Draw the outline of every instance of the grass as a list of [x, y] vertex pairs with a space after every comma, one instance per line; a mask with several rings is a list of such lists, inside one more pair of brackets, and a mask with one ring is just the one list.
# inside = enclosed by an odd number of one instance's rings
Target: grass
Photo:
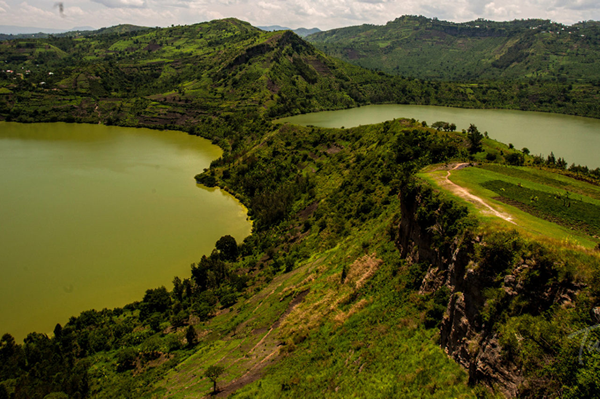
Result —
[[[474, 391], [466, 386], [467, 374], [445, 355], [436, 343], [436, 329], [423, 329], [421, 325], [422, 312], [418, 304], [409, 302], [401, 288], [404, 284], [402, 274], [396, 274], [399, 262], [397, 251], [384, 239], [385, 229], [397, 208], [391, 206], [376, 222], [370, 221], [339, 245], [323, 254], [315, 267], [310, 284], [311, 292], [282, 325], [282, 338], [285, 342], [287, 354], [281, 362], [270, 368], [262, 379], [247, 386], [235, 393], [234, 398], [312, 398], [316, 397], [339, 398], [381, 397], [386, 398], [428, 397], [432, 398], [453, 397], [474, 397]], [[348, 269], [347, 280], [341, 284], [341, 269]], [[370, 244], [368, 250], [364, 250], [364, 242]]]
[[599, 206], [579, 198], [580, 196], [570, 197], [568, 192], [552, 194], [544, 191], [530, 189], [524, 186], [515, 185], [501, 180], [493, 180], [483, 184], [484, 187], [497, 193], [501, 201], [515, 206], [521, 209], [548, 221], [552, 221], [560, 225], [591, 235], [596, 235], [600, 233], [600, 208]]
[[[598, 240], [592, 236], [598, 234], [597, 209], [600, 205], [597, 195], [599, 189], [592, 185], [559, 174], [527, 167], [514, 167], [489, 164], [474, 168], [465, 168], [451, 173], [450, 181], [467, 189], [473, 194], [480, 197], [497, 210], [504, 211], [511, 215], [519, 230], [540, 240], [552, 239], [566, 243], [576, 244], [589, 248], [596, 247]], [[443, 179], [447, 172], [430, 169], [418, 175], [423, 179], [436, 185], [438, 180]], [[569, 210], [565, 215], [558, 214], [563, 200], [553, 199], [559, 192], [564, 199], [565, 190], [571, 190], [571, 208], [565, 207]], [[498, 226], [509, 226], [512, 225], [496, 217], [488, 216], [480, 216], [481, 221]], [[516, 207], [500, 199], [500, 195], [513, 200], [521, 200], [526, 206]], [[538, 197], [537, 208], [531, 208], [531, 196]], [[473, 212], [479, 210], [472, 204], [461, 199]], [[519, 196], [508, 188], [530, 194]], [[557, 209], [549, 208], [552, 200], [557, 201]], [[583, 227], [582, 223], [593, 226], [591, 230]]]

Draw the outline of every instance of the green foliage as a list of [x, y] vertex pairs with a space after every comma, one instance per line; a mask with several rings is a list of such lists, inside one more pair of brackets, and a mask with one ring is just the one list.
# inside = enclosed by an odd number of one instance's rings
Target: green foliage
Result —
[[121, 350], [117, 353], [117, 372], [123, 372], [135, 368], [138, 355], [136, 351], [132, 348], [128, 347]]
[[231, 235], [227, 235], [220, 238], [216, 243], [215, 247], [219, 252], [220, 256], [225, 260], [230, 261], [235, 261], [238, 256], [238, 248], [236, 240]]
[[[171, 296], [164, 286], [159, 287], [161, 288], [147, 290], [142, 301], [139, 306], [140, 312], [140, 319], [145, 320], [155, 313], [162, 314], [168, 310], [172, 303]], [[158, 318], [160, 321], [160, 316]]]
[[187, 343], [189, 347], [192, 347], [197, 344], [197, 333], [193, 326], [191, 325], [186, 329], [186, 333], [185, 335]]
[[317, 33], [306, 37], [310, 42], [328, 54], [360, 66], [389, 73], [421, 79], [449, 81], [515, 79], [527, 82], [542, 80], [555, 81], [597, 80], [599, 76], [591, 66], [590, 61], [598, 58], [597, 45], [600, 39], [600, 28], [595, 24], [578, 23], [570, 26], [539, 19], [517, 20], [508, 22], [482, 21], [473, 21], [458, 23], [417, 16], [406, 15], [382, 25], [370, 25], [354, 26]]
[[539, 217], [580, 231], [592, 235], [600, 235], [600, 206], [583, 200], [583, 197], [574, 195], [567, 191], [563, 192], [559, 191], [552, 193], [528, 188], [521, 185], [517, 185], [499, 180], [485, 182], [482, 186], [497, 193], [502, 201], [506, 202]]
[[445, 286], [444, 286], [433, 293], [432, 306], [425, 314], [425, 319], [424, 324], [426, 328], [438, 328], [440, 325], [447, 307], [450, 296], [450, 290]]
[[[437, 345], [436, 330], [453, 295], [444, 285], [430, 295], [418, 294], [430, 264], [401, 261], [395, 244], [400, 206], [416, 206], [415, 219], [431, 239], [431, 253], [441, 254], [464, 241], [477, 274], [484, 303], [476, 312], [490, 333], [500, 333], [504, 357], [516, 363], [533, 383], [522, 392], [537, 398], [561, 394], [596, 396], [597, 361], [591, 350], [585, 368], [577, 368], [577, 344], [560, 342], [569, 332], [560, 323], [563, 316], [577, 326], [588, 325], [598, 283], [589, 278], [590, 292], [573, 299], [573, 307], [554, 308], [545, 297], [572, 291], [574, 278], [597, 277], [597, 262], [579, 253], [561, 254], [509, 232], [483, 232], [466, 210], [447, 196], [416, 184], [411, 176], [423, 166], [469, 156], [462, 136], [452, 124], [441, 121], [432, 124], [402, 119], [348, 129], [328, 129], [271, 124], [270, 117], [379, 102], [555, 110], [598, 116], [594, 85], [537, 80], [525, 83], [485, 82], [471, 83], [426, 82], [369, 71], [331, 59], [291, 33], [264, 33], [234, 18], [189, 26], [116, 33], [91, 38], [56, 38], [0, 44], [0, 54], [11, 56], [9, 69], [44, 61], [31, 77], [14, 82], [0, 75], [0, 116], [19, 121], [57, 120], [180, 129], [209, 138], [225, 151], [197, 180], [204, 185], [226, 187], [247, 205], [254, 220], [254, 234], [239, 245], [227, 235], [217, 242], [215, 250], [192, 265], [190, 278], [174, 278], [171, 293], [164, 287], [147, 290], [142, 300], [117, 310], [89, 310], [54, 329], [54, 337], [32, 333], [21, 346], [6, 334], [0, 343], [0, 395], [43, 398], [63, 393], [71, 397], [179, 397], [167, 392], [181, 379], [195, 379], [185, 397], [204, 395], [208, 387], [191, 372], [203, 368], [215, 391], [226, 366], [229, 381], [260, 365], [247, 350], [273, 340], [273, 351], [284, 341], [286, 354], [260, 380], [235, 395], [245, 397], [473, 397], [465, 374]], [[320, 322], [311, 329], [278, 338], [293, 294], [310, 287], [316, 294], [295, 314], [308, 313]], [[528, 41], [519, 41], [490, 62], [499, 71], [524, 62]], [[478, 27], [431, 23], [449, 30], [446, 34], [477, 39]], [[484, 29], [499, 43], [516, 23], [522, 31], [523, 20]], [[482, 150], [482, 134], [472, 125], [467, 139], [472, 153]], [[358, 286], [356, 267], [366, 255], [375, 264]], [[518, 269], [519, 292], [511, 297], [508, 275]], [[552, 156], [540, 164], [566, 170], [566, 160]], [[574, 221], [584, 213], [568, 206], [564, 219]], [[509, 163], [523, 163], [523, 154], [512, 152], [505, 157]], [[595, 172], [573, 165], [569, 172], [591, 177]], [[538, 194], [541, 212], [554, 213]], [[476, 243], [470, 235], [476, 231], [482, 239]], [[47, 81], [44, 89], [36, 84], [42, 77]], [[525, 190], [520, 186], [511, 197]]]
[[217, 390], [217, 381], [220, 376], [225, 372], [225, 368], [221, 366], [213, 365], [207, 368], [204, 374], [204, 376], [211, 380], [213, 383], [213, 392], [214, 394]]
[[468, 131], [467, 139], [468, 138], [470, 145], [469, 150], [471, 154], [473, 154], [482, 151], [482, 141], [484, 137], [479, 131], [477, 127], [473, 124], [470, 124]]

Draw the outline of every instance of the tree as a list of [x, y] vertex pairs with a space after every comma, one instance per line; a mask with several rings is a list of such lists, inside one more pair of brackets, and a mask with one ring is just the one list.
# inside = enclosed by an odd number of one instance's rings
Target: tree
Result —
[[186, 339], [189, 347], [193, 347], [197, 342], [197, 333], [195, 329], [192, 325], [188, 326], [188, 327], [186, 331]]
[[524, 164], [524, 157], [522, 154], [518, 153], [513, 153], [509, 154], [505, 157], [507, 162], [511, 165], [519, 166]]
[[206, 377], [213, 382], [213, 392], [214, 394], [217, 390], [217, 381], [220, 375], [224, 373], [225, 370], [224, 367], [220, 366], [213, 365], [213, 366], [208, 367], [204, 375]]
[[120, 350], [117, 354], [117, 372], [123, 372], [135, 368], [137, 362], [138, 354], [133, 348], [125, 348]]
[[470, 124], [470, 127], [468, 128], [468, 132], [467, 136], [470, 143], [470, 152], [473, 154], [478, 152], [482, 150], [482, 147], [481, 142], [484, 136], [480, 133], [478, 129], [474, 124]]
[[217, 241], [215, 246], [219, 253], [222, 259], [232, 261], [236, 261], [238, 254], [238, 247], [235, 238], [229, 235], [225, 235]]
[[180, 278], [176, 276], [173, 281], [173, 286], [172, 295], [175, 301], [176, 300], [181, 301], [183, 300], [183, 296], [184, 288], [182, 282]]
[[139, 306], [140, 310], [140, 319], [145, 320], [155, 313], [159, 313], [162, 314], [170, 308], [172, 301], [169, 293], [164, 286], [162, 286], [156, 289], [151, 289], [147, 290], [142, 301]]
[[430, 126], [433, 128], [439, 131], [443, 129], [446, 124], [446, 126], [448, 125], [446, 122], [442, 121], [436, 121]]
[[0, 399], [9, 399], [10, 397], [8, 392], [6, 388], [3, 384], [0, 384]]

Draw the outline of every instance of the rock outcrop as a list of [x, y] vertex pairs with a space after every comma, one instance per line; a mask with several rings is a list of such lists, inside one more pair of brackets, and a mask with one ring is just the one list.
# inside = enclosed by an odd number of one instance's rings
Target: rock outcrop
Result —
[[[468, 371], [470, 383], [482, 383], [491, 388], [498, 389], [507, 397], [518, 397], [525, 378], [521, 370], [510, 358], [503, 354], [499, 334], [494, 328], [494, 322], [481, 317], [487, 301], [484, 290], [490, 288], [500, 291], [505, 302], [526, 291], [530, 312], [539, 314], [554, 304], [565, 304], [572, 301], [577, 293], [577, 286], [571, 282], [559, 282], [555, 279], [548, 279], [533, 289], [523, 280], [524, 272], [536, 266], [540, 274], [549, 273], [540, 262], [518, 259], [506, 271], [489, 267], [489, 263], [482, 267], [483, 260], [477, 250], [488, 246], [483, 235], [475, 236], [469, 228], [450, 238], [441, 236], [439, 232], [449, 230], [447, 225], [461, 222], [440, 218], [432, 219], [431, 215], [441, 215], [441, 210], [448, 209], [448, 200], [441, 200], [430, 188], [415, 187], [402, 191], [402, 218], [397, 229], [396, 244], [404, 258], [410, 263], [426, 263], [430, 265], [421, 283], [420, 294], [432, 293], [445, 286], [451, 293], [440, 328], [440, 342], [442, 349]], [[429, 213], [422, 211], [429, 208]]]

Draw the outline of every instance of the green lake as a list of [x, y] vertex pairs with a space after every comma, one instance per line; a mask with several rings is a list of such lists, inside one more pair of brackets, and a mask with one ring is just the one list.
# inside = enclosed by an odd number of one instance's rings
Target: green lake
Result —
[[252, 231], [245, 209], [234, 197], [219, 189], [209, 189], [195, 184], [194, 177], [222, 154], [221, 150], [206, 140], [182, 132], [59, 123], [47, 124], [23, 124], [0, 122], [0, 274], [0, 335], [8, 331], [20, 341], [30, 331], [51, 332], [57, 322], [63, 324], [71, 317], [85, 310], [119, 307], [142, 298], [146, 289], [164, 286], [171, 287], [174, 276], [190, 277], [190, 264], [210, 253], [219, 237], [230, 234], [240, 242]]
[[306, 114], [281, 119], [276, 122], [288, 122], [301, 125], [311, 125], [325, 127], [351, 127], [382, 122], [396, 118], [412, 118], [432, 124], [437, 121], [456, 123], [458, 129], [467, 129], [471, 123], [476, 125], [481, 132], [488, 131], [489, 137], [504, 143], [511, 143], [518, 149], [526, 147], [534, 154], [549, 155], [552, 151], [557, 158], [562, 157], [569, 163], [585, 165], [591, 168], [600, 167], [600, 120], [566, 115], [508, 110], [484, 110], [451, 108], [447, 107], [403, 105], [373, 105], [359, 108]]

